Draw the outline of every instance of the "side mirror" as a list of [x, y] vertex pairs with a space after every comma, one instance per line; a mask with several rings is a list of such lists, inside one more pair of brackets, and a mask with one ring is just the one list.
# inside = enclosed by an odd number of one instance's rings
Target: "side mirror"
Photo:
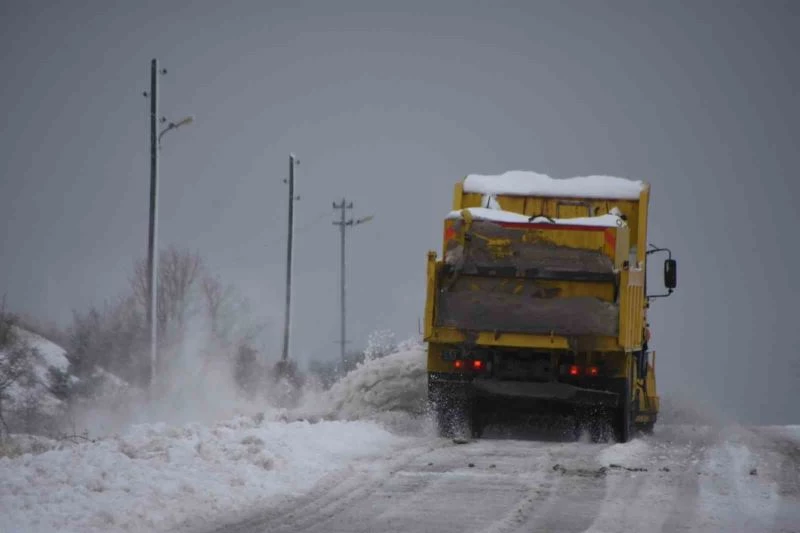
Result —
[[676, 273], [677, 264], [676, 260], [672, 259], [666, 259], [664, 265], [664, 283], [666, 288], [672, 290], [676, 288], [677, 284], [677, 271]]

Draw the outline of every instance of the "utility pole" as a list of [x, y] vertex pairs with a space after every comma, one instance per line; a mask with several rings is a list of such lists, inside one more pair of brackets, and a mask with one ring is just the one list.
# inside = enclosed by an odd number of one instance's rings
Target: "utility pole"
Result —
[[[289, 356], [290, 344], [291, 314], [292, 270], [293, 243], [294, 225], [294, 204], [295, 200], [299, 200], [299, 196], [295, 196], [294, 189], [294, 168], [299, 165], [299, 160], [295, 158], [295, 154], [290, 154], [289, 161], [289, 176], [288, 180], [289, 190], [288, 223], [287, 256], [286, 279], [285, 314], [285, 322], [283, 342], [282, 361], [287, 361]], [[285, 178], [284, 183], [288, 182]]]
[[352, 201], [348, 203], [343, 196], [340, 204], [333, 202], [333, 209], [340, 209], [340, 220], [332, 223], [340, 227], [340, 244], [341, 248], [340, 267], [340, 273], [341, 277], [340, 282], [340, 340], [341, 362], [345, 363], [345, 348], [347, 343], [346, 334], [346, 230], [348, 226], [360, 225], [369, 221], [374, 217], [372, 215], [355, 220], [351, 218], [347, 218], [347, 209], [352, 209], [353, 205]]

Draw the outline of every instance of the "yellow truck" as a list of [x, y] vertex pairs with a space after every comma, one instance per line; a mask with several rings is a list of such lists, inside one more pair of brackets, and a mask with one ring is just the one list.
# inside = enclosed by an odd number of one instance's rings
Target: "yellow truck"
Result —
[[[648, 349], [649, 331], [647, 312], [651, 299], [670, 295], [676, 286], [676, 262], [668, 249], [647, 245], [649, 186], [646, 182], [603, 176], [557, 179], [530, 172], [515, 171], [496, 176], [469, 175], [454, 186], [453, 209], [445, 219], [442, 258], [433, 250], [428, 253], [424, 337], [428, 347], [428, 400], [441, 435], [480, 437], [486, 424], [521, 415], [528, 418], [570, 420], [569, 430], [577, 433], [587, 428], [593, 440], [605, 439], [610, 432], [619, 443], [629, 441], [636, 429], [651, 431], [660, 411], [655, 376], [655, 353]], [[655, 253], [666, 254], [658, 295], [648, 293], [647, 259]]]

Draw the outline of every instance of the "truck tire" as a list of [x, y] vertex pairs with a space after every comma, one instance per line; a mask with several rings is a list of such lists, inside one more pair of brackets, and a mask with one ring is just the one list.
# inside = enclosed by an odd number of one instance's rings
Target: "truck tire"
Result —
[[451, 411], [452, 411], [450, 404], [442, 394], [438, 394], [434, 397], [430, 398], [429, 403], [430, 411], [433, 417], [438, 437], [449, 438], [453, 436], [452, 431]]
[[434, 413], [438, 437], [453, 438], [452, 425], [448, 411], [438, 404], [435, 408]]
[[463, 399], [457, 399], [443, 395], [438, 395], [437, 399], [431, 402], [431, 409], [434, 419], [438, 436], [446, 438], [453, 438], [457, 437], [468, 438], [473, 438], [479, 436], [481, 428], [474, 414], [471, 402]]
[[450, 418], [450, 432], [449, 436], [453, 437], [470, 438], [475, 438], [477, 427], [473, 402], [467, 399], [460, 399], [452, 403], [452, 407], [449, 414]]
[[628, 442], [632, 438], [633, 418], [633, 401], [631, 397], [632, 387], [632, 383], [630, 377], [626, 377], [623, 384], [621, 393], [622, 405], [616, 409], [614, 412], [612, 425], [614, 429], [615, 437], [617, 442], [622, 443]]
[[476, 439], [482, 437], [486, 423], [486, 418], [484, 414], [475, 403], [472, 403], [470, 411], [471, 425], [470, 429], [472, 438]]

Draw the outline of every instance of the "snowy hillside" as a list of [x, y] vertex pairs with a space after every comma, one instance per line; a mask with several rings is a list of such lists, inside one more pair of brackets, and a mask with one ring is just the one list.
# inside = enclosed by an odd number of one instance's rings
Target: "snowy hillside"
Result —
[[49, 391], [50, 379], [49, 373], [51, 368], [64, 372], [68, 370], [69, 362], [65, 355], [65, 350], [59, 346], [38, 335], [15, 326], [13, 332], [19, 343], [24, 343], [34, 349], [34, 359], [32, 363], [32, 380], [25, 382], [21, 381], [12, 384], [7, 392], [9, 397], [9, 409], [21, 408], [25, 404], [35, 403], [45, 412], [52, 413], [62, 402]]
[[[20, 408], [26, 405], [37, 405], [39, 409], [48, 414], [53, 414], [64, 403], [50, 392], [51, 383], [50, 370], [54, 369], [66, 373], [69, 369], [69, 362], [67, 358], [65, 349], [39, 335], [18, 327], [14, 325], [13, 330], [18, 342], [26, 344], [33, 349], [34, 357], [32, 364], [32, 379], [15, 383], [7, 390], [9, 398], [8, 409]], [[98, 394], [111, 394], [125, 390], [129, 387], [126, 382], [113, 374], [97, 367], [92, 377], [98, 385]], [[68, 378], [71, 385], [79, 384], [80, 380], [71, 374]]]

